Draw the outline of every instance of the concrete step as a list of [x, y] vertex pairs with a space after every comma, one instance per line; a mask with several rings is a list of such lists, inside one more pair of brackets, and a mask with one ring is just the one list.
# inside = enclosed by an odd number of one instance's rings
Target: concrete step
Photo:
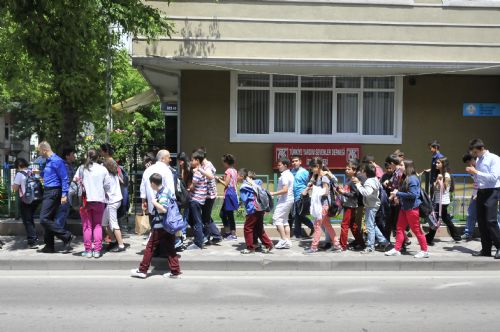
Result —
[[[274, 250], [272, 254], [260, 254], [243, 255], [238, 251], [246, 247], [241, 238], [236, 241], [224, 241], [218, 245], [207, 246], [204, 250], [180, 252], [181, 269], [187, 273], [194, 270], [209, 271], [364, 271], [500, 271], [500, 260], [483, 257], [472, 257], [471, 253], [480, 249], [480, 242], [476, 241], [456, 243], [449, 238], [439, 239], [429, 250], [431, 257], [427, 259], [416, 259], [412, 256], [420, 249], [415, 241], [408, 247], [408, 253], [397, 257], [387, 257], [381, 252], [364, 255], [354, 251], [349, 251], [341, 253], [319, 252], [313, 255], [303, 255], [303, 249], [310, 246], [310, 240], [294, 241], [291, 250]], [[68, 254], [44, 254], [25, 248], [25, 241], [23, 237], [0, 237], [6, 244], [0, 252], [0, 269], [5, 270], [122, 270], [127, 271], [138, 266], [142, 258], [144, 240], [142, 236], [131, 235], [124, 240], [129, 246], [126, 252], [118, 253], [107, 252], [99, 259], [80, 257], [83, 246], [81, 237], [76, 239], [73, 252]], [[153, 270], [167, 270], [166, 258], [154, 258], [152, 264]]]

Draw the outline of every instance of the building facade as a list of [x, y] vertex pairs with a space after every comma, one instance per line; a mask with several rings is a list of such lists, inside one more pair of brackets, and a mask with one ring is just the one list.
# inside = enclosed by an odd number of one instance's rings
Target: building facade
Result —
[[274, 1], [176, 1], [169, 6], [163, 1], [146, 1], [149, 5], [159, 8], [175, 23], [175, 33], [149, 44], [142, 37], [133, 41], [133, 63], [142, 73], [164, 102], [177, 102], [177, 117], [172, 113], [171, 120], [177, 122], [178, 151], [190, 152], [194, 147], [205, 146], [212, 160], [229, 152], [237, 156], [238, 164], [268, 175], [273, 167], [273, 145], [285, 143], [332, 144], [359, 144], [363, 154], [373, 154], [380, 161], [393, 150], [400, 149], [416, 161], [417, 169], [428, 168], [430, 161], [427, 143], [435, 138], [441, 141], [443, 152], [450, 158], [452, 167], [460, 172], [462, 165], [460, 160], [471, 138], [482, 137], [492, 151], [500, 152], [500, 48], [500, 1], [435, 0], [303, 1], [288, 0]]

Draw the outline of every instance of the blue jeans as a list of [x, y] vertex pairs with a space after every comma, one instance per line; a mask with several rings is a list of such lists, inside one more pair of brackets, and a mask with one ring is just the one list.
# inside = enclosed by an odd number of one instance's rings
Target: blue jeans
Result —
[[365, 218], [367, 233], [368, 233], [367, 240], [367, 248], [374, 249], [375, 239], [380, 244], [385, 244], [388, 242], [378, 227], [375, 223], [375, 218], [378, 208], [365, 208]]
[[477, 201], [476, 203], [476, 198], [471, 198], [468, 208], [467, 215], [467, 219], [464, 234], [466, 236], [471, 237], [474, 235], [474, 231], [477, 221], [477, 214], [476, 207]]
[[55, 219], [55, 223], [59, 225], [61, 228], [65, 228], [70, 209], [70, 205], [68, 201], [67, 203], [63, 204], [60, 205], [56, 213]]
[[193, 230], [194, 236], [194, 242], [198, 247], [202, 248], [204, 241], [204, 234], [203, 230], [204, 230], [202, 219], [202, 205], [198, 202], [192, 200], [190, 201], [189, 214], [190, 220], [190, 224]]

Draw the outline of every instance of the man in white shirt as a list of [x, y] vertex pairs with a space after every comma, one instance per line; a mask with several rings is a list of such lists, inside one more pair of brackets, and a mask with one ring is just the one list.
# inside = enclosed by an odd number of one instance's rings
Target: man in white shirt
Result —
[[155, 194], [151, 186], [149, 179], [152, 174], [157, 173], [161, 175], [163, 180], [163, 186], [167, 188], [170, 193], [175, 193], [175, 189], [173, 175], [169, 167], [170, 159], [171, 161], [169, 150], [160, 150], [156, 156], [156, 163], [146, 169], [143, 174], [141, 183], [140, 188], [140, 196], [142, 200], [142, 206], [143, 210], [147, 210], [151, 216], [152, 215], [154, 206], [151, 199], [155, 198]]
[[278, 249], [290, 249], [292, 245], [290, 238], [290, 227], [288, 221], [290, 212], [293, 206], [294, 202], [293, 185], [294, 187], [294, 176], [288, 168], [290, 164], [290, 160], [286, 158], [283, 158], [279, 160], [277, 165], [281, 175], [278, 181], [278, 192], [271, 192], [271, 196], [278, 196], [277, 204], [273, 214], [273, 225], [275, 225], [280, 235], [281, 239], [275, 247]]
[[486, 150], [483, 141], [479, 139], [473, 139], [469, 145], [469, 149], [472, 155], [477, 158], [475, 167], [471, 166], [466, 167], [466, 172], [474, 176], [477, 181], [478, 188], [476, 204], [478, 225], [480, 230], [482, 249], [478, 252], [473, 254], [473, 256], [483, 256], [490, 257], [493, 244], [497, 250], [494, 259], [500, 259], [500, 229], [497, 218], [498, 204], [498, 200], [500, 193], [500, 157]]

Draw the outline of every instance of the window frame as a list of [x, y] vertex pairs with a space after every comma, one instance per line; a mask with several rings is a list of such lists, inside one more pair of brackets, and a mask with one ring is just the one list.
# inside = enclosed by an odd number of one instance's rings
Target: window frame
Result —
[[[394, 89], [372, 89], [364, 88], [364, 77], [372, 77], [369, 75], [361, 76], [361, 83], [360, 88], [336, 88], [336, 77], [332, 77], [333, 83], [332, 88], [301, 88], [301, 77], [298, 78], [298, 87], [273, 87], [273, 75], [270, 74], [269, 87], [238, 87], [238, 74], [246, 74], [243, 72], [231, 71], [230, 80], [230, 142], [235, 143], [348, 143], [371, 144], [402, 144], [403, 106], [403, 78], [396, 75]], [[269, 134], [237, 134], [237, 97], [239, 89], [244, 90], [270, 90]], [[301, 92], [306, 90], [319, 91], [332, 91], [332, 134], [300, 134]], [[363, 92], [375, 92], [394, 92], [394, 122], [393, 135], [363, 135]], [[295, 129], [295, 133], [286, 133], [274, 132], [274, 105], [276, 92], [289, 93], [296, 93]], [[358, 133], [337, 133], [337, 95], [340, 93], [358, 93]]]

